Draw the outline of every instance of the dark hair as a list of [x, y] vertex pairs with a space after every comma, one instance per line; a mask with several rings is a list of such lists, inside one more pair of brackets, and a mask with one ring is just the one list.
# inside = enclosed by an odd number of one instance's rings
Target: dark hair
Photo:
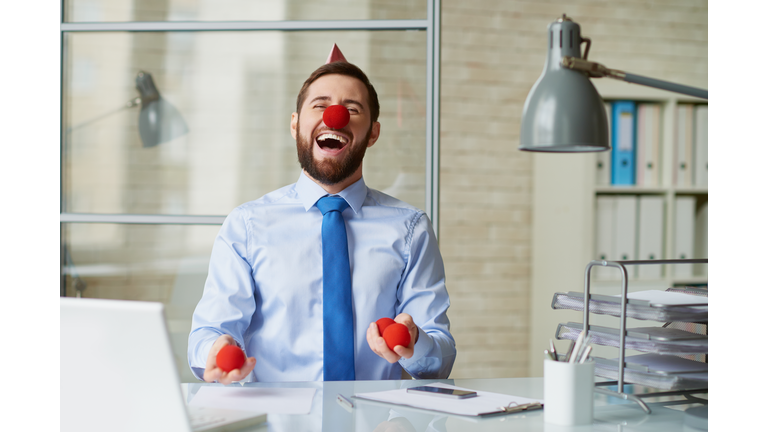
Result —
[[353, 64], [341, 61], [337, 61], [322, 66], [315, 70], [304, 83], [297, 97], [297, 103], [296, 112], [300, 114], [301, 107], [305, 99], [308, 88], [311, 84], [319, 78], [325, 75], [338, 74], [352, 77], [357, 79], [363, 83], [367, 89], [368, 93], [368, 101], [372, 122], [376, 122], [379, 116], [380, 108], [377, 92], [364, 72], [359, 68]]

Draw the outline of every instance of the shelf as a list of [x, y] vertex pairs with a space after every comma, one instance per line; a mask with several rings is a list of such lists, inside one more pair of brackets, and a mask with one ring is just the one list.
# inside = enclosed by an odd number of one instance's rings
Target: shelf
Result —
[[672, 278], [672, 284], [675, 286], [689, 285], [693, 285], [708, 284], [708, 276], [692, 276], [694, 277], [682, 278]]
[[611, 194], [640, 195], [641, 194], [667, 194], [667, 188], [653, 188], [638, 186], [633, 186], [629, 185], [625, 186], [617, 185], [619, 186], [597, 186], [595, 189], [595, 193], [604, 195]]
[[[676, 160], [678, 133], [678, 105], [690, 103], [702, 106], [706, 101], [627, 83], [596, 80], [595, 84], [605, 101], [629, 100], [659, 103], [658, 175], [653, 182], [636, 185], [612, 185], [610, 171], [612, 160], [606, 160], [607, 152], [575, 155], [560, 159], [538, 154], [533, 154], [534, 192], [532, 227], [532, 241], [537, 246], [532, 252], [532, 300], [535, 304], [551, 302], [552, 287], [570, 287], [576, 279], [583, 277], [583, 263], [598, 258], [618, 259], [632, 254], [608, 250], [605, 245], [610, 243], [613, 250], [621, 232], [621, 243], [633, 237], [636, 259], [682, 256], [707, 257], [708, 186], [696, 186], [691, 178], [691, 186], [682, 186], [676, 183], [677, 174], [672, 163]], [[706, 284], [709, 280], [699, 265], [692, 268], [692, 276], [675, 275], [670, 266], [665, 265], [659, 269], [646, 266], [630, 269], [630, 290], [666, 289], [677, 286]], [[551, 329], [561, 321], [555, 311], [532, 311], [530, 341], [548, 340], [551, 336], [545, 329]], [[593, 288], [602, 293], [611, 294], [622, 281], [605, 273], [609, 269], [596, 269], [592, 276]], [[543, 373], [539, 365], [539, 346], [535, 346], [529, 353], [531, 375]], [[552, 271], [553, 258], [561, 264], [558, 271]], [[635, 198], [635, 210], [631, 209], [628, 198]], [[604, 234], [607, 226], [615, 227], [609, 236]], [[683, 221], [692, 210], [693, 215], [688, 223]], [[659, 225], [662, 234], [657, 239]], [[693, 226], [693, 234], [687, 232]]]
[[[688, 277], [677, 277], [672, 275], [660, 278], [645, 278], [634, 276], [630, 276], [628, 280], [631, 284], [639, 284], [644, 287], [649, 285], [670, 287], [673, 285], [688, 284], [700, 284], [708, 282], [708, 277], [705, 275], [696, 275]], [[608, 287], [615, 288], [616, 285], [621, 283], [620, 276], [617, 271], [617, 276], [613, 278], [602, 279], [594, 278], [594, 275], [591, 283], [596, 287]]]
[[708, 195], [708, 188], [695, 188], [676, 188], [671, 191], [676, 195]]
[[653, 194], [661, 195], [670, 192], [675, 195], [694, 195], [703, 196], [708, 195], [708, 188], [678, 188], [656, 187], [649, 187], [626, 185], [619, 185], [613, 186], [597, 185], [594, 190], [597, 195], [607, 195], [611, 194], [622, 195], [630, 195]]

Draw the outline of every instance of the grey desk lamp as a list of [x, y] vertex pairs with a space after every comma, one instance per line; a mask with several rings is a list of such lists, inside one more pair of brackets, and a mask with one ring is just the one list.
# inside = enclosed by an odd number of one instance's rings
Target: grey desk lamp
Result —
[[137, 75], [135, 80], [140, 96], [129, 101], [121, 107], [67, 129], [67, 135], [75, 130], [91, 124], [123, 110], [141, 105], [138, 124], [143, 148], [149, 148], [184, 135], [189, 131], [185, 121], [178, 110], [169, 102], [160, 96], [151, 74], [141, 71]]
[[[589, 78], [607, 77], [706, 99], [709, 91], [610, 69], [600, 64], [586, 60], [592, 40], [580, 35], [580, 26], [565, 15], [549, 25], [549, 40], [548, 53], [543, 72], [527, 96], [523, 109], [519, 150], [543, 152], [593, 152], [609, 150], [608, 124], [603, 101]], [[585, 41], [587, 45], [582, 59], [581, 46]]]
[[134, 104], [138, 100], [141, 104], [139, 115], [139, 130], [143, 147], [152, 147], [188, 133], [188, 128], [183, 118], [177, 109], [160, 95], [150, 74], [140, 71], [136, 78], [136, 87], [140, 93], [140, 97], [134, 100]]

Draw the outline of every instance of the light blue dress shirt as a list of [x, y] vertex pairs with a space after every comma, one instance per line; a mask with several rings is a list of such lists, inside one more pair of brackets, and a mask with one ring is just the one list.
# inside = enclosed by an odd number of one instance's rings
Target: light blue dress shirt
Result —
[[[202, 378], [208, 354], [215, 340], [222, 334], [230, 334], [258, 362], [246, 381], [274, 382], [323, 380], [322, 214], [315, 203], [328, 193], [302, 172], [298, 181], [238, 207], [227, 216], [214, 243], [204, 293], [194, 313], [188, 348], [189, 365], [196, 377]], [[355, 375], [357, 380], [401, 379], [401, 367], [416, 378], [447, 378], [455, 360], [456, 351], [446, 312], [450, 304], [446, 288], [443, 262], [431, 224], [423, 211], [368, 187], [361, 179], [339, 193], [351, 206], [342, 213], [346, 223], [351, 267], [355, 350]], [[378, 318], [395, 316], [403, 312], [411, 315], [420, 332], [412, 358], [391, 364], [371, 351], [366, 339], [367, 327]]]

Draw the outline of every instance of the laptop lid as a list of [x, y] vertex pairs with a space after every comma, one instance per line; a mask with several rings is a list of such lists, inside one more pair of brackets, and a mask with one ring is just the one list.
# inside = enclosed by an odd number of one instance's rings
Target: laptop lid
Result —
[[61, 298], [61, 306], [60, 423], [62, 431], [139, 431], [144, 430], [189, 431], [190, 427], [167, 330], [162, 303], [73, 298]]

